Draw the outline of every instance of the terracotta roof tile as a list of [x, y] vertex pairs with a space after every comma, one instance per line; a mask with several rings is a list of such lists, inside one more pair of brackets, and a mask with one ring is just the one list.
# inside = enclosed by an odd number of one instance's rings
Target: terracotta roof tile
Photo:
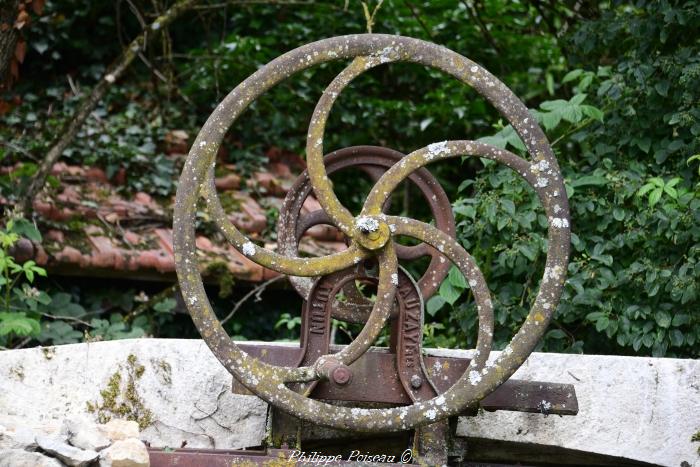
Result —
[[[137, 192], [128, 200], [121, 194], [124, 189], [115, 186], [124, 182], [115, 177], [110, 181], [101, 168], [72, 166], [62, 162], [53, 166], [52, 173], [61, 183], [57, 189], [44, 191], [34, 202], [35, 213], [46, 221], [38, 224], [51, 226], [44, 231], [43, 245], [34, 245], [28, 241], [23, 241], [17, 252], [54, 271], [64, 271], [73, 274], [118, 276], [121, 270], [126, 278], [137, 271], [140, 277], [150, 274], [156, 276], [168, 275], [170, 281], [175, 268], [171, 224], [172, 199], [158, 200], [144, 192]], [[279, 208], [295, 177], [290, 169], [290, 162], [295, 170], [303, 170], [303, 161], [296, 156], [279, 151], [271, 156], [270, 172], [256, 172], [245, 181], [250, 192], [240, 191], [241, 178], [230, 163], [223, 167], [231, 173], [218, 178], [216, 182], [231, 221], [254, 241], [261, 241], [268, 224], [267, 213], [260, 203], [267, 207]], [[278, 275], [273, 271], [265, 269], [251, 261], [217, 235], [208, 236], [197, 235], [196, 242], [202, 270], [205, 274], [210, 265], [223, 262], [235, 277], [251, 281], [261, 281]], [[300, 249], [304, 254], [316, 255], [339, 251], [346, 248], [338, 231], [330, 226], [315, 226], [302, 238]], [[187, 140], [187, 134], [172, 134], [170, 144], [173, 151], [183, 149], [182, 140]], [[316, 199], [311, 196], [304, 204], [303, 213], [321, 208]], [[13, 168], [1, 167], [5, 172]]]

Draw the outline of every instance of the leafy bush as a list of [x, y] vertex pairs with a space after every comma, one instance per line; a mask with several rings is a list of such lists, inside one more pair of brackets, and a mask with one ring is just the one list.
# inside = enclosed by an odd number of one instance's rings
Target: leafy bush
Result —
[[46, 293], [38, 290], [30, 285], [34, 282], [35, 276], [46, 276], [46, 271], [31, 260], [18, 264], [10, 254], [10, 250], [23, 237], [40, 240], [41, 236], [37, 229], [30, 223], [23, 219], [10, 219], [4, 229], [0, 231], [0, 342], [5, 343], [11, 340], [13, 336], [34, 336], [40, 333], [40, 327], [37, 311], [38, 306], [49, 303], [50, 299]]
[[[573, 253], [566, 290], [544, 343], [544, 349], [692, 357], [700, 355], [700, 317], [697, 312], [700, 274], [700, 186], [689, 164], [700, 150], [700, 113], [697, 104], [700, 93], [700, 6], [695, 2], [639, 1], [634, 5], [615, 3], [602, 11], [600, 18], [582, 23], [569, 36], [573, 62], [582, 66], [562, 78], [571, 87], [572, 99], [542, 103], [536, 114], [550, 136], [564, 173], [571, 204]], [[536, 278], [541, 276], [546, 246], [542, 228], [547, 224], [529, 189], [507, 169], [489, 163], [474, 181], [470, 193], [455, 204], [461, 241], [478, 257], [495, 298], [497, 323], [502, 326], [495, 339], [502, 345], [522, 319], [537, 290]], [[440, 290], [440, 297], [429, 302], [428, 310], [469, 342], [474, 340], [473, 303], [458, 285], [448, 280]], [[487, 141], [521, 150], [523, 144], [508, 126]], [[443, 302], [452, 304], [453, 316], [438, 312]], [[602, 115], [597, 108], [605, 109], [605, 122], [597, 123]], [[596, 107], [581, 107], [589, 98]], [[572, 125], [560, 130], [563, 121]], [[539, 225], [539, 233], [529, 230]]]

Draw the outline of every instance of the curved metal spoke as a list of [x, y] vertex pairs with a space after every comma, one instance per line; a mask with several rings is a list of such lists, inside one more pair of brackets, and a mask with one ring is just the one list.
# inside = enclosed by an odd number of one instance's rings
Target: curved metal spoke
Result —
[[326, 256], [306, 258], [284, 256], [256, 245], [238, 231], [225, 213], [216, 195], [213, 178], [209, 177], [208, 183], [202, 186], [202, 194], [205, 198], [210, 216], [224, 236], [233, 246], [254, 262], [268, 268], [281, 273], [295, 276], [310, 277], [327, 274], [344, 269], [358, 263], [369, 255], [366, 252], [353, 245], [346, 250]]
[[539, 194], [545, 208], [550, 204], [550, 200], [558, 198], [565, 199], [565, 191], [558, 191], [558, 188], [563, 188], [563, 181], [557, 171], [552, 170], [544, 159], [535, 163], [531, 163], [506, 150], [477, 141], [457, 140], [432, 144], [411, 153], [389, 169], [372, 188], [366, 200], [362, 210], [362, 215], [378, 215], [381, 211], [381, 207], [385, 201], [401, 182], [413, 172], [433, 162], [459, 156], [481, 157], [502, 163], [515, 171], [525, 179]]
[[327, 175], [323, 159], [323, 141], [326, 122], [334, 102], [347, 85], [354, 79], [366, 71], [382, 63], [392, 62], [399, 57], [393, 53], [388, 53], [382, 56], [374, 55], [356, 57], [344, 70], [339, 73], [323, 92], [314, 110], [308, 130], [306, 151], [308, 172], [315, 194], [319, 202], [337, 227], [344, 233], [352, 238], [355, 230], [354, 217], [340, 202], [335, 194], [331, 183]]
[[479, 322], [478, 334], [475, 358], [470, 363], [466, 371], [481, 370], [484, 366], [491, 350], [494, 329], [493, 306], [488, 287], [481, 271], [471, 255], [453, 238], [431, 225], [409, 218], [394, 216], [385, 216], [386, 221], [392, 227], [392, 231], [397, 235], [406, 235], [431, 245], [451, 260], [464, 276], [473, 294], [476, 303]]

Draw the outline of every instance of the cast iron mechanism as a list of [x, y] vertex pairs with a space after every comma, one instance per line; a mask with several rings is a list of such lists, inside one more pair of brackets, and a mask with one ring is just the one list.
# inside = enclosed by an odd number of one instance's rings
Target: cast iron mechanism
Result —
[[[445, 436], [448, 418], [477, 408], [540, 411], [542, 400], [550, 413], [575, 414], [578, 406], [571, 385], [507, 381], [534, 349], [544, 333], [560, 298], [567, 268], [570, 238], [568, 200], [558, 164], [543, 132], [522, 102], [499, 80], [471, 60], [438, 45], [406, 37], [372, 34], [333, 37], [297, 48], [268, 63], [236, 87], [211, 114], [193, 144], [180, 177], [174, 216], [174, 240], [177, 271], [182, 293], [196, 326], [215, 355], [234, 377], [240, 390], [244, 387], [288, 415], [328, 427], [365, 432], [385, 432], [417, 429], [416, 443], [420, 451], [429, 452], [420, 444]], [[424, 166], [436, 161], [462, 156], [492, 159], [513, 169], [532, 186], [549, 220], [547, 261], [538, 294], [528, 316], [505, 350], [489, 361], [494, 329], [493, 307], [486, 281], [473, 258], [455, 239], [455, 227], [450, 204], [443, 190]], [[347, 148], [323, 156], [324, 129], [331, 107], [344, 88], [358, 75], [378, 65], [400, 61], [417, 63], [440, 70], [469, 85], [490, 102], [515, 129], [532, 157], [528, 161], [506, 150], [476, 141], [462, 140], [437, 142], [405, 155], [389, 149], [370, 146]], [[214, 188], [213, 167], [222, 138], [241, 113], [262, 93], [293, 74], [321, 63], [351, 58], [351, 63], [331, 82], [318, 101], [308, 129], [306, 153], [308, 167], [289, 192], [279, 218], [277, 251], [266, 250], [246, 238], [228, 219]], [[288, 276], [303, 299], [301, 347], [288, 349], [271, 346], [236, 345], [221, 327], [206, 296], [198, 266], [195, 243], [195, 216], [199, 199], [203, 196], [209, 215], [229, 242], [254, 262]], [[421, 347], [424, 302], [437, 290], [451, 263], [463, 273], [476, 301], [479, 323], [476, 347], [472, 360], [424, 356]], [[354, 217], [336, 198], [328, 174], [351, 166], [366, 172], [375, 182], [359, 215]], [[405, 179], [418, 186], [435, 219], [434, 225], [386, 214], [391, 192]], [[307, 259], [298, 256], [298, 240], [308, 228], [320, 224], [334, 225], [347, 237], [348, 248], [340, 253]], [[329, 334], [331, 318], [365, 325], [349, 346], [331, 346]], [[431, 256], [429, 269], [416, 281], [398, 265], [399, 260]], [[330, 404], [328, 400], [390, 403], [393, 407], [372, 409]], [[300, 207], [312, 191], [323, 209], [301, 217]], [[391, 346], [383, 350], [371, 347], [386, 325], [391, 325]], [[355, 289], [356, 281], [376, 285], [376, 300], [372, 303]], [[396, 243], [396, 236], [410, 236], [421, 244], [408, 247]], [[336, 298], [341, 291], [345, 300]]]

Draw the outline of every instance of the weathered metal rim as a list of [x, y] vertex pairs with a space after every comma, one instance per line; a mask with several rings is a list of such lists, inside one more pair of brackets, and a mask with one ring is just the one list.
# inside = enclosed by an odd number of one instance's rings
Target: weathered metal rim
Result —
[[[230, 125], [254, 98], [287, 76], [316, 64], [326, 61], [380, 53], [384, 49], [398, 46], [406, 59], [441, 69], [471, 85], [491, 102], [509, 120], [532, 154], [544, 160], [558, 172], [558, 166], [543, 134], [523, 104], [495, 77], [464, 57], [437, 45], [406, 37], [379, 35], [354, 35], [322, 40], [288, 52], [260, 69], [230, 93], [211, 115], [197, 137], [183, 169], [177, 193], [174, 220], [174, 233], [177, 271], [183, 294], [196, 324], [210, 348], [228, 370], [247, 387], [268, 401], [301, 418], [310, 419], [327, 426], [364, 431], [387, 431], [404, 430], [458, 413], [455, 406], [463, 407], [482, 398], [487, 392], [487, 379], [501, 382], [510, 376], [532, 350], [543, 331], [546, 321], [534, 323], [526, 321], [505, 353], [519, 356], [506, 367], [497, 367], [490, 378], [481, 378], [473, 387], [469, 400], [456, 401], [450, 392], [431, 401], [404, 408], [382, 411], [342, 408], [306, 399], [284, 388], [281, 369], [268, 367], [250, 357], [233, 344], [216, 319], [206, 296], [197, 266], [194, 231], [195, 212], [200, 186], [211, 167], [222, 138]], [[562, 264], [547, 263], [548, 270], [559, 268], [550, 279], [563, 283], [568, 255], [568, 242], [558, 246], [564, 260]], [[234, 245], [243, 251], [250, 241], [233, 227]], [[300, 275], [318, 275], [306, 262], [296, 261], [299, 270], [291, 272]], [[252, 257], [269, 263], [272, 256], [263, 255], [260, 248], [255, 247]], [[568, 206], [564, 195], [561, 207], [568, 231]], [[220, 204], [212, 192], [208, 194], [207, 204]], [[288, 258], [281, 258], [286, 262], [277, 269], [292, 269]], [[560, 296], [554, 292], [550, 297], [555, 304]], [[534, 333], [527, 339], [529, 330]]]

